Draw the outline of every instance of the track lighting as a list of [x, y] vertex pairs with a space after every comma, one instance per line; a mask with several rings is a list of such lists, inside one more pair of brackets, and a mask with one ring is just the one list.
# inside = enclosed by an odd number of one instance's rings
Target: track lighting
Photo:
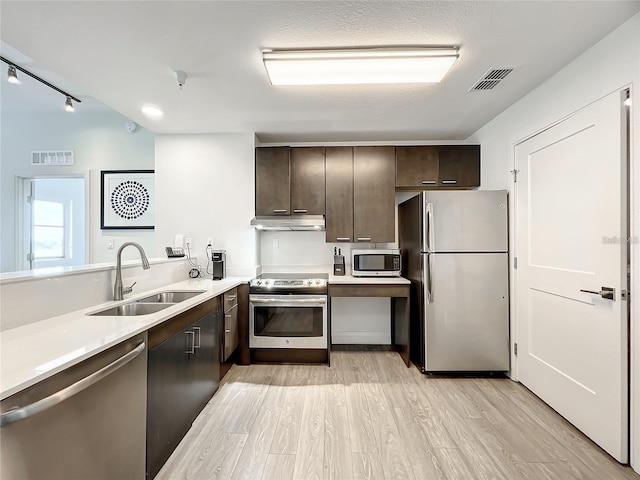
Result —
[[66, 99], [65, 103], [65, 107], [64, 107], [67, 112], [73, 112], [75, 109], [73, 105], [72, 100], [70, 96], [67, 96]]
[[0, 60], [8, 65], [7, 80], [10, 83], [17, 84], [21, 83], [17, 76], [17, 70], [18, 70], [54, 90], [64, 95], [66, 99], [65, 102], [65, 110], [69, 112], [74, 112], [74, 106], [72, 100], [81, 104], [81, 100], [55, 86], [43, 79], [3, 57], [0, 55]]
[[20, 84], [21, 82], [17, 76], [17, 73], [15, 68], [13, 65], [9, 65], [7, 75], [7, 80], [9, 83], [16, 84]]

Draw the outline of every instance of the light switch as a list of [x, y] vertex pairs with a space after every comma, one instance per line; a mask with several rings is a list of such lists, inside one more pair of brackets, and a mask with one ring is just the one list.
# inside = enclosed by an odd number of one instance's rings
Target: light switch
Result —
[[273, 248], [279, 248], [279, 239], [277, 238], [275, 238], [272, 240], [272, 244]]
[[112, 237], [108, 237], [107, 240], [107, 248], [110, 249], [114, 249], [114, 238]]

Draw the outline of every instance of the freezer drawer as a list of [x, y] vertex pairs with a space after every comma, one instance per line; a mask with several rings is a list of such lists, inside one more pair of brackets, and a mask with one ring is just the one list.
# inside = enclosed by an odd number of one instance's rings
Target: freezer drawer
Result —
[[425, 255], [427, 275], [424, 315], [425, 327], [425, 371], [431, 372], [444, 371], [505, 371], [509, 369], [508, 257], [506, 253], [497, 254], [487, 253], [483, 254], [437, 254]]

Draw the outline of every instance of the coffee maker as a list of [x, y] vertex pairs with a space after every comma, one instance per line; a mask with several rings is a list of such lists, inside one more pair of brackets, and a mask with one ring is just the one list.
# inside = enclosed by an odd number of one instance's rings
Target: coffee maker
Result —
[[220, 280], [225, 278], [226, 274], [226, 250], [211, 250], [211, 257], [213, 264], [213, 280]]

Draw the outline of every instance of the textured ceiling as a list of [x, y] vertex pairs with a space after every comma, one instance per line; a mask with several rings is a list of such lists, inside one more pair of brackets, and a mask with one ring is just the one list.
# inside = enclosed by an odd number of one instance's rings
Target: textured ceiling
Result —
[[[156, 133], [255, 132], [263, 142], [301, 141], [452, 140], [465, 138], [640, 10], [639, 1], [478, 1], [412, 2], [298, 1], [204, 1], [46, 2], [0, 1], [0, 34], [3, 42], [30, 59], [24, 66], [42, 69], [73, 86], [71, 93], [91, 96]], [[460, 57], [442, 83], [428, 85], [275, 87], [270, 85], [259, 53], [263, 48], [405, 45], [459, 45]], [[484, 92], [467, 92], [490, 67], [516, 67], [496, 89]], [[147, 102], [163, 107], [166, 116], [160, 121], [147, 120], [139, 110]], [[188, 76], [184, 90], [178, 90], [172, 71], [183, 70]], [[2, 102], [9, 102], [7, 88], [2, 86]]]

